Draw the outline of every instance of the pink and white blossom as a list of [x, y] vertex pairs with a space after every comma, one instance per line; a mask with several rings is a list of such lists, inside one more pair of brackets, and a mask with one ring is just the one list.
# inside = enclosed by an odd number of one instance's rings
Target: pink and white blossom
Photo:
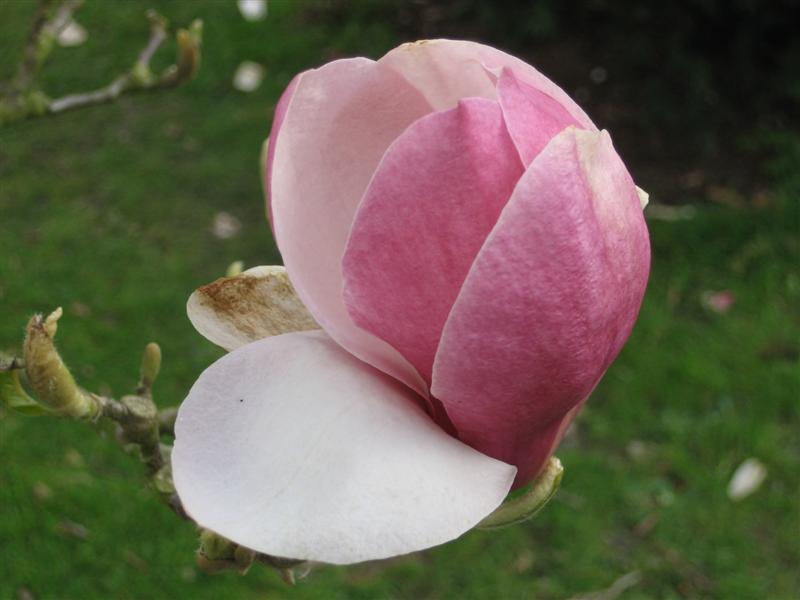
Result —
[[[512, 486], [529, 482], [541, 470], [570, 423], [627, 340], [641, 304], [649, 270], [649, 239], [642, 212], [647, 195], [636, 187], [610, 140], [560, 88], [527, 64], [496, 49], [470, 42], [438, 40], [401, 45], [377, 61], [360, 58], [338, 60], [296, 76], [278, 103], [263, 164], [271, 225], [291, 283], [284, 294], [262, 297], [276, 286], [219, 282], [237, 287], [236, 302], [221, 309], [194, 294], [189, 310], [199, 331], [233, 351], [203, 373], [180, 410], [173, 464], [176, 486], [187, 510], [200, 524], [259, 552], [340, 564], [390, 556], [441, 544], [469, 530], [501, 503]], [[261, 324], [298, 309], [308, 310], [302, 330]], [[249, 277], [277, 277], [273, 270]]]

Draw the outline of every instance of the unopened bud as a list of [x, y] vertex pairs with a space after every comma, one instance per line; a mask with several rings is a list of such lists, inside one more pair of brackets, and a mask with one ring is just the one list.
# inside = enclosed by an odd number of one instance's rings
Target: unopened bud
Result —
[[136, 393], [148, 395], [151, 393], [152, 386], [158, 375], [160, 370], [162, 355], [160, 347], [157, 343], [152, 342], [146, 345], [143, 355], [140, 372], [140, 378]]
[[100, 404], [87, 392], [79, 388], [55, 347], [53, 339], [57, 330], [57, 323], [64, 311], [59, 307], [45, 319], [40, 315], [33, 316], [27, 326], [24, 348], [25, 366], [29, 382], [41, 403], [59, 415], [79, 418], [92, 419], [100, 413]]

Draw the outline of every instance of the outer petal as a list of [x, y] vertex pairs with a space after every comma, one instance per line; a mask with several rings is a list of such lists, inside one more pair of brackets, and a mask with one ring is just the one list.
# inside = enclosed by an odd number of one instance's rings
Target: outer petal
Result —
[[318, 325], [297, 296], [283, 266], [260, 266], [245, 271], [237, 276], [221, 278], [210, 284], [197, 289], [190, 297], [187, 303], [187, 314], [194, 327], [206, 338], [229, 351], [262, 338], [290, 332], [318, 329]]
[[587, 397], [627, 339], [641, 304], [649, 268], [649, 239], [635, 187], [605, 132], [599, 134], [570, 128], [553, 139], [526, 171], [471, 269], [446, 324], [434, 366], [432, 393], [442, 401], [462, 440], [489, 455], [519, 466], [518, 484], [536, 475], [559, 435], [565, 415]]
[[414, 368], [393, 348], [355, 325], [346, 311], [342, 297], [341, 260], [356, 209], [375, 169], [388, 146], [409, 124], [430, 111], [430, 106], [402, 76], [368, 59], [350, 59], [330, 63], [319, 69], [302, 74], [284, 115], [275, 147], [270, 188], [274, 229], [277, 243], [298, 294], [319, 323], [338, 342], [355, 355], [406, 383], [423, 394], [427, 386]]
[[558, 101], [583, 128], [597, 130], [585, 112], [559, 87], [531, 66], [516, 58], [494, 48], [473, 42], [439, 39], [403, 44], [388, 53], [378, 61], [400, 73], [422, 92], [426, 99], [436, 111], [453, 108], [461, 98], [478, 96], [493, 99], [497, 98], [496, 81], [491, 71], [499, 71], [505, 67], [512, 69], [521, 80]]
[[240, 544], [271, 555], [341, 564], [383, 558], [426, 548], [451, 540], [466, 532], [501, 503], [511, 485], [516, 469], [479, 453], [442, 432], [414, 403], [413, 391], [351, 356], [322, 332], [306, 332], [268, 338], [243, 347], [223, 357], [201, 375], [181, 407], [176, 424], [176, 441], [172, 458], [175, 485], [188, 514], [200, 524]]
[[273, 221], [270, 196], [271, 192], [272, 166], [273, 166], [275, 150], [287, 108], [293, 96], [302, 75], [302, 73], [293, 78], [281, 96], [275, 108], [271, 130], [270, 134], [266, 142], [266, 157], [262, 156], [264, 168], [263, 176], [264, 178], [264, 189], [267, 196], [267, 213], [271, 224]]
[[579, 122], [568, 112], [564, 106], [548, 94], [520, 80], [510, 68], [503, 68], [497, 86], [499, 99], [510, 135], [514, 142], [526, 167], [530, 164], [553, 137], [571, 125], [581, 126]]
[[375, 334], [399, 350], [429, 382], [436, 350], [444, 323], [475, 257], [524, 170], [506, 129], [500, 105], [490, 100], [471, 98], [460, 102], [457, 108], [429, 115], [412, 124], [388, 150], [374, 176], [357, 213], [343, 262], [345, 302], [356, 324]]

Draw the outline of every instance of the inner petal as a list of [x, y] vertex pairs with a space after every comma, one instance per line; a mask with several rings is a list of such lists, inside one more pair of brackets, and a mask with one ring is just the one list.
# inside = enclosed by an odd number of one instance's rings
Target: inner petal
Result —
[[387, 151], [372, 180], [356, 215], [343, 260], [344, 296], [347, 309], [357, 325], [375, 334], [396, 348], [430, 384], [434, 358], [443, 326], [474, 259], [506, 203], [523, 171], [523, 167], [506, 127], [498, 102], [479, 98], [461, 100], [456, 108], [428, 115], [411, 125]]
[[566, 109], [562, 104], [541, 90], [524, 82], [510, 68], [503, 68], [497, 83], [499, 100], [511, 136], [526, 167], [530, 165], [533, 160], [544, 148], [553, 137], [571, 125], [581, 126], [578, 122]]

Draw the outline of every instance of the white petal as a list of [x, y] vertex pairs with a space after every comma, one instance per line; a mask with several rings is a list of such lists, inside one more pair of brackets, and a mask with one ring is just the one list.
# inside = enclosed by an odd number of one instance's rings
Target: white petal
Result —
[[230, 239], [237, 236], [240, 232], [242, 227], [241, 221], [236, 217], [227, 212], [221, 211], [214, 216], [211, 229], [213, 236], [219, 239]]
[[636, 185], [636, 191], [640, 201], [641, 207], [643, 209], [648, 205], [649, 201], [649, 194], [644, 190]]
[[266, 0], [238, 0], [237, 4], [240, 12], [246, 21], [257, 21], [265, 19], [267, 15], [267, 4]]
[[86, 29], [76, 21], [72, 20], [58, 32], [57, 37], [58, 44], [63, 47], [72, 47], [81, 45], [88, 39], [88, 33]]
[[175, 486], [186, 510], [199, 524], [249, 548], [272, 555], [341, 564], [384, 558], [427, 548], [452, 540], [472, 528], [503, 501], [515, 476], [516, 468], [485, 456], [443, 433], [416, 404], [417, 396], [405, 386], [353, 357], [320, 331], [277, 336], [249, 344], [223, 357], [200, 376], [180, 409], [176, 425], [176, 441], [172, 457]]
[[229, 351], [262, 338], [291, 332], [315, 329], [319, 327], [297, 296], [283, 266], [262, 266], [249, 269], [233, 277], [225, 277], [198, 289], [191, 295], [187, 303], [187, 313], [190, 320], [199, 333], [214, 343]]
[[233, 80], [233, 85], [237, 90], [245, 92], [254, 92], [260, 85], [264, 76], [264, 67], [257, 63], [250, 61], [243, 61], [236, 69]]
[[753, 458], [747, 458], [735, 471], [728, 485], [727, 493], [730, 499], [734, 501], [740, 500], [752, 494], [761, 486], [767, 475], [767, 470], [763, 463], [757, 459]]

